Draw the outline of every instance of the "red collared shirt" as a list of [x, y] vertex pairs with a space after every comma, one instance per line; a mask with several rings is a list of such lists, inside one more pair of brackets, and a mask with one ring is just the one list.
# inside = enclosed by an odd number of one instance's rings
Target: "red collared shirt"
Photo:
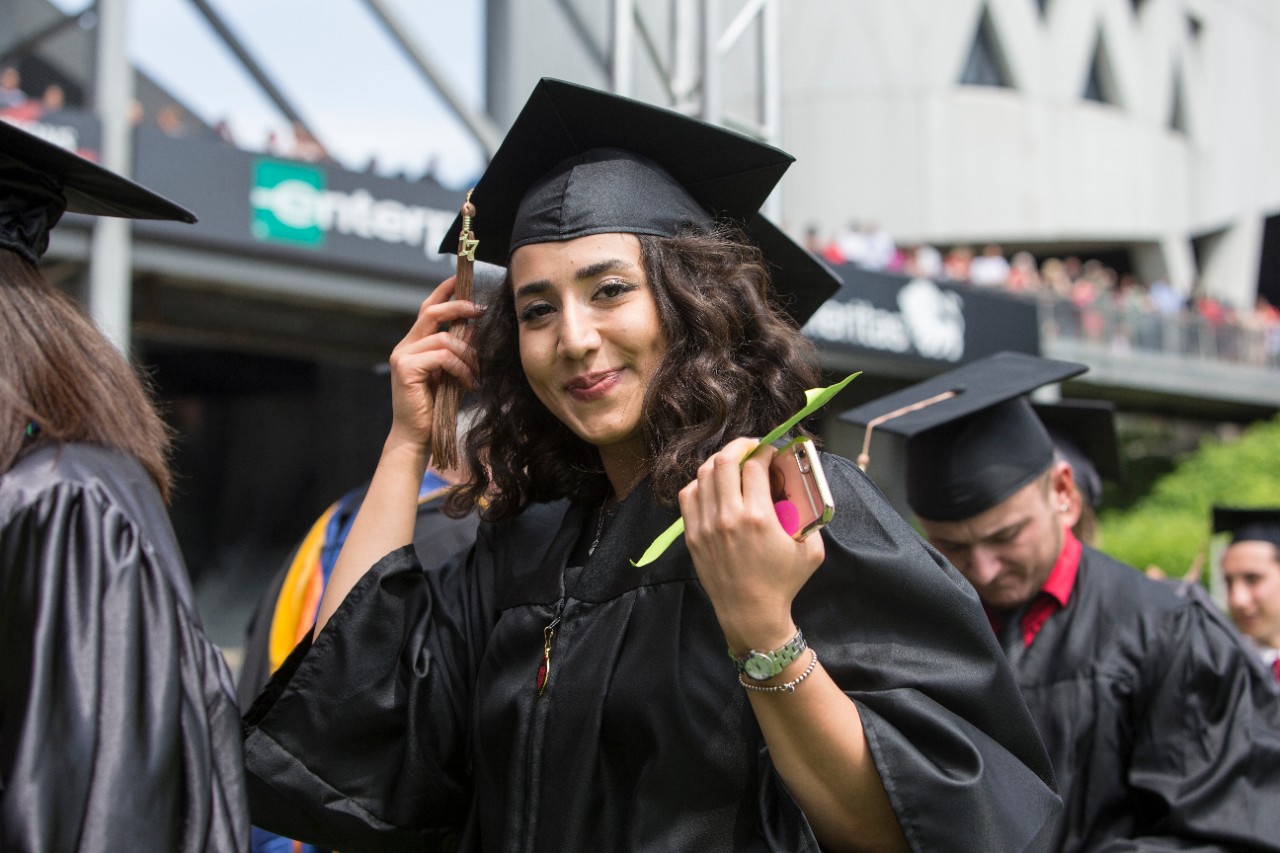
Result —
[[[1068, 527], [1065, 532], [1063, 547], [1046, 581], [1030, 602], [1021, 620], [1022, 635], [1024, 646], [1029, 646], [1047, 620], [1068, 603], [1077, 577], [1083, 547]], [[998, 634], [1000, 627], [999, 621], [988, 610], [987, 615], [994, 631]]]

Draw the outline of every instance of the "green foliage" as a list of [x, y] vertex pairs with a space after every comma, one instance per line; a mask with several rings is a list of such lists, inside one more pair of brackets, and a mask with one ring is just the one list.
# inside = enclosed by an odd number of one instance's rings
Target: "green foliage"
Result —
[[1128, 509], [1104, 511], [1100, 517], [1101, 547], [1116, 558], [1142, 569], [1153, 564], [1172, 576], [1183, 576], [1207, 547], [1211, 525], [1211, 509], [1214, 504], [1234, 506], [1280, 506], [1280, 415], [1270, 420], [1251, 425], [1237, 441], [1227, 442], [1207, 438], [1195, 452], [1179, 460], [1169, 473], [1157, 480], [1147, 495]]

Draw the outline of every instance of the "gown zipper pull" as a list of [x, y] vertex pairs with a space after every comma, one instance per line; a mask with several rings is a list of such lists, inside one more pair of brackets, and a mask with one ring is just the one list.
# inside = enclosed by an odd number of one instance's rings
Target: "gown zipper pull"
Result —
[[550, 656], [556, 629], [560, 621], [560, 615], [557, 615], [544, 629], [544, 641], [543, 658], [538, 667], [536, 683], [538, 698], [543, 695], [551, 670]]

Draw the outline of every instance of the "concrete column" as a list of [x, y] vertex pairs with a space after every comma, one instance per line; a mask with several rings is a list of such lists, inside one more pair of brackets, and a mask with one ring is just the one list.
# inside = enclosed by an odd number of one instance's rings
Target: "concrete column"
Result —
[[1185, 235], [1178, 233], [1165, 234], [1158, 242], [1138, 244], [1133, 250], [1135, 271], [1140, 279], [1148, 284], [1162, 278], [1184, 295], [1189, 294], [1197, 278], [1198, 273], [1193, 250]]
[[634, 12], [634, 0], [614, 0], [613, 5], [612, 53], [611, 62], [612, 91], [617, 94], [634, 98], [634, 55], [633, 46], [635, 38]]
[[1258, 211], [1250, 211], [1239, 217], [1206, 248], [1199, 276], [1207, 293], [1220, 300], [1227, 301], [1238, 310], [1252, 307], [1255, 299], [1261, 258], [1264, 217]]
[[[127, 0], [101, 0], [97, 3], [98, 27], [95, 104], [102, 128], [101, 161], [106, 168], [126, 176], [131, 172], [132, 150], [132, 131], [128, 117], [128, 109], [133, 91], [133, 78], [126, 51]], [[127, 355], [131, 342], [131, 235], [130, 220], [116, 217], [96, 217], [90, 255], [88, 309], [100, 329]]]

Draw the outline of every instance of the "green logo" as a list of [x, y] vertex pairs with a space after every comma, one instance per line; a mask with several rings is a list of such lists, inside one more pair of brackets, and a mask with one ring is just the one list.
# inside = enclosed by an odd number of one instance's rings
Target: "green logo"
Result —
[[253, 185], [250, 196], [253, 213], [251, 227], [254, 238], [267, 242], [280, 242], [317, 248], [323, 245], [326, 230], [321, 227], [318, 209], [324, 196], [325, 177], [322, 170], [304, 165], [261, 159], [254, 163]]
[[317, 249], [322, 247], [329, 232], [364, 240], [419, 247], [427, 257], [437, 258], [436, 248], [454, 220], [455, 213], [411, 204], [392, 199], [378, 199], [363, 187], [347, 192], [327, 189], [324, 170], [302, 164], [265, 159], [255, 160], [250, 202], [253, 210], [252, 233], [260, 241], [292, 244]]

